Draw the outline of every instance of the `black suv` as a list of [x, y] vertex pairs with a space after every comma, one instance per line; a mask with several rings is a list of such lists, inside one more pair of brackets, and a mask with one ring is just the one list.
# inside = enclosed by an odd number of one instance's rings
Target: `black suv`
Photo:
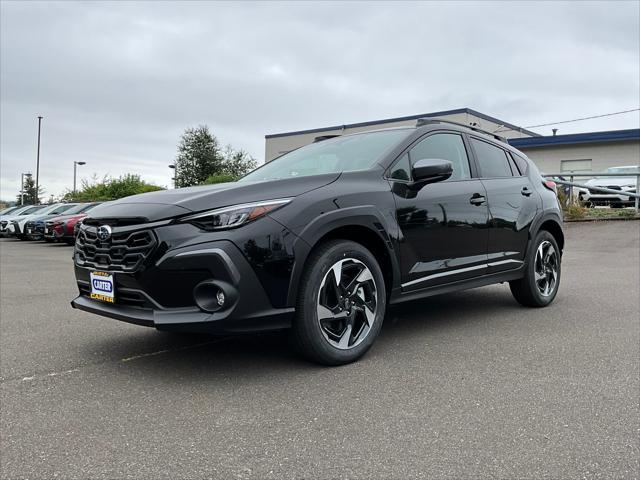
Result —
[[442, 121], [419, 120], [416, 127], [388, 129], [329, 138], [325, 137], [273, 160], [234, 183], [153, 192], [106, 203], [91, 210], [78, 231], [74, 254], [76, 279], [81, 294], [72, 301], [72, 306], [89, 312], [163, 330], [222, 333], [291, 328], [292, 337], [300, 352], [316, 362], [334, 365], [348, 363], [362, 356], [372, 345], [381, 328], [387, 305], [452, 291], [507, 281], [516, 300], [527, 307], [544, 307], [552, 302], [559, 288], [563, 235], [561, 214], [553, 182], [543, 180], [532, 161], [501, 138], [473, 128]]

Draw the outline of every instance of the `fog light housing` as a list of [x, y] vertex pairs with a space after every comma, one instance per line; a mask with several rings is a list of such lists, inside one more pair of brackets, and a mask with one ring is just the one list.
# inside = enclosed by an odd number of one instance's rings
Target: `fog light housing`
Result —
[[227, 282], [216, 280], [206, 280], [196, 285], [193, 291], [193, 297], [196, 304], [201, 310], [211, 313], [232, 308], [236, 301], [238, 296], [236, 288]]

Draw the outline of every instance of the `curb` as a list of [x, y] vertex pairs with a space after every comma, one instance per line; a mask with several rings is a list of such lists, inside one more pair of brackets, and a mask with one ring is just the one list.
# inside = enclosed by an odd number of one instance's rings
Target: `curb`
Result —
[[576, 223], [595, 222], [618, 221], [636, 221], [640, 220], [640, 216], [628, 217], [630, 218], [620, 217], [589, 218], [573, 219], [569, 219], [565, 218], [563, 219], [564, 223]]

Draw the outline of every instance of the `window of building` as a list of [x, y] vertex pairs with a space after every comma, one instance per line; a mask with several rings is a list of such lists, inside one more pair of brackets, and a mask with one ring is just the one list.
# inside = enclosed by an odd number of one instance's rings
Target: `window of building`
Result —
[[485, 178], [504, 177], [511, 177], [513, 174], [505, 151], [502, 149], [489, 143], [474, 138], [470, 138], [478, 159], [481, 176]]
[[577, 160], [561, 160], [561, 173], [587, 173], [592, 172], [592, 159], [579, 159]]

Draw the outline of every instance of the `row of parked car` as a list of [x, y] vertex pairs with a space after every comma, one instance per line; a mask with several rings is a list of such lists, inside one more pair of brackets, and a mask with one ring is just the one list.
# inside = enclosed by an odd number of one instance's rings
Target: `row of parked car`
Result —
[[97, 201], [92, 203], [59, 203], [48, 205], [31, 205], [10, 207], [0, 211], [0, 237], [15, 237], [21, 240], [44, 240], [48, 242], [63, 242], [73, 246], [75, 239], [75, 234], [80, 221], [88, 214], [89, 210], [99, 204]]

